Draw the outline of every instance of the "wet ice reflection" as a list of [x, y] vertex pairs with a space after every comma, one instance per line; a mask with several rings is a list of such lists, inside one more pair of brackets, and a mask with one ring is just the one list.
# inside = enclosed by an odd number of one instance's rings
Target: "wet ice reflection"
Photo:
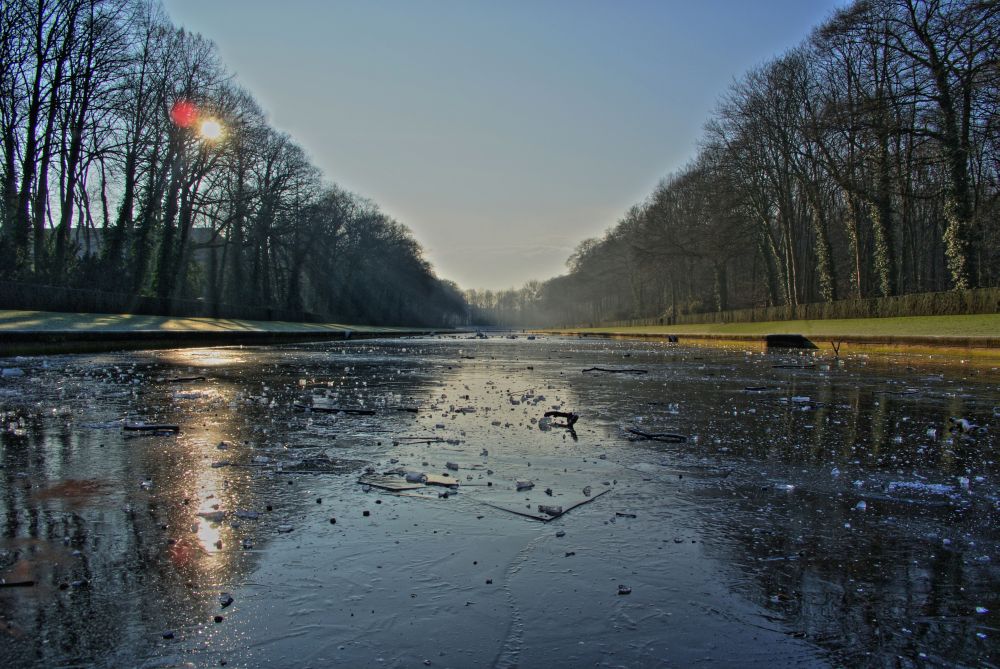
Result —
[[[881, 665], [986, 664], [996, 661], [997, 596], [997, 370], [926, 359], [850, 359], [691, 349], [652, 344], [543, 338], [536, 340], [438, 338], [256, 348], [209, 349], [17, 359], [24, 374], [1, 380], [0, 578], [35, 585], [0, 589], [0, 614], [9, 642], [0, 645], [0, 664], [173, 664], [411, 666], [428, 660], [443, 666], [687, 665], [692, 663]], [[368, 469], [379, 474], [399, 470], [452, 475], [462, 484], [457, 491], [434, 487], [394, 494], [355, 483]], [[127, 437], [120, 429], [124, 421], [179, 424], [180, 434]], [[539, 506], [568, 508], [581, 500], [593, 500], [546, 524], [513, 513], [540, 516]], [[545, 411], [577, 412], [575, 435], [542, 419]], [[592, 367], [644, 369], [644, 375], [581, 371]], [[644, 439], [662, 433], [685, 435], [682, 443]], [[219, 593], [232, 593], [234, 602], [222, 608]]]

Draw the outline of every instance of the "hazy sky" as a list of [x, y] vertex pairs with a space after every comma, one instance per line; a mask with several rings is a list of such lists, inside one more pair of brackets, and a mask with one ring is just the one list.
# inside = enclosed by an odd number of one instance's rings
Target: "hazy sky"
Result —
[[440, 276], [457, 281], [464, 288], [505, 288], [563, 273], [566, 257], [579, 242], [611, 227], [628, 207], [646, 197], [660, 179], [692, 158], [703, 123], [735, 76], [798, 43], [843, 0], [669, 0], [649, 1], [523, 0], [164, 0], [175, 21], [216, 41], [225, 62], [268, 111], [272, 124], [291, 133], [332, 181], [370, 198], [414, 231]]

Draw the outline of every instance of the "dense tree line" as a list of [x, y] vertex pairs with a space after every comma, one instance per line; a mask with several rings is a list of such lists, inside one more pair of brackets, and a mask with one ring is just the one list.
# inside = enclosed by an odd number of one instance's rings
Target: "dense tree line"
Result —
[[3, 0], [0, 4], [0, 205], [0, 278], [54, 285], [92, 287], [170, 299], [201, 297], [216, 302], [314, 312], [356, 322], [441, 323], [465, 314], [458, 288], [437, 279], [409, 231], [369, 202], [328, 184], [291, 137], [272, 128], [254, 98], [234, 82], [210, 41], [172, 25], [157, 0]]
[[833, 15], [797, 48], [749, 72], [730, 87], [707, 125], [696, 160], [664, 181], [601, 238], [583, 241], [569, 260], [567, 275], [518, 290], [467, 294], [479, 317], [513, 323], [593, 322], [759, 306], [790, 305], [850, 298], [993, 286], [1000, 282], [1000, 60], [1000, 3], [990, 0], [861, 0]]

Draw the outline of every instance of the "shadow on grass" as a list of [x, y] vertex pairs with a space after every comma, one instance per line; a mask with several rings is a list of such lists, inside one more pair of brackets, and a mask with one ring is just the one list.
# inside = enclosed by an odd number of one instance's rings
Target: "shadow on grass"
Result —
[[377, 328], [348, 326], [330, 323], [326, 324], [258, 321], [188, 317], [168, 317], [126, 314], [101, 314], [24, 311], [0, 311], [0, 332], [32, 331], [37, 332], [159, 332], [167, 333], [186, 332], [263, 332], [339, 333], [350, 330], [365, 331], [380, 330], [391, 331], [396, 328]]

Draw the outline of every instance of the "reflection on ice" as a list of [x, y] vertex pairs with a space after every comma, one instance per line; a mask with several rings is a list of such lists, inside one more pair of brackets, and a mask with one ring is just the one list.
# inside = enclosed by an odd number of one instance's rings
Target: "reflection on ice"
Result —
[[197, 348], [173, 349], [161, 352], [162, 358], [172, 366], [182, 371], [186, 367], [212, 368], [243, 364], [247, 361], [247, 350], [242, 347], [219, 347], [217, 348]]
[[[903, 666], [996, 664], [1000, 603], [998, 566], [997, 370], [919, 360], [842, 359], [693, 349], [659, 344], [539, 338], [471, 340], [443, 338], [18, 359], [1, 366], [23, 371], [0, 378], [0, 578], [20, 586], [0, 588], [0, 620], [9, 637], [0, 647], [0, 665], [281, 664], [415, 666], [429, 658], [441, 666], [687, 666], [693, 664]], [[180, 432], [124, 438], [124, 422], [178, 424]], [[373, 484], [416, 472], [424, 479], [394, 492]], [[545, 417], [575, 415], [574, 436]], [[592, 369], [646, 369], [642, 374], [596, 372]], [[455, 482], [457, 487], [422, 487], [431, 479]]]

